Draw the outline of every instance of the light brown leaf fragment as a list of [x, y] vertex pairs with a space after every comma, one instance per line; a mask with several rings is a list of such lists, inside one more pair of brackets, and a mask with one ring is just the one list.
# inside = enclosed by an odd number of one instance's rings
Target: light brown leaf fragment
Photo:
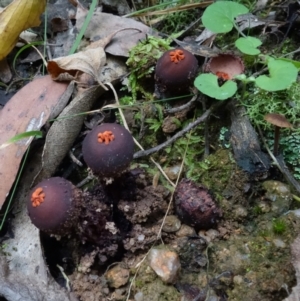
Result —
[[[18, 134], [28, 131], [39, 130], [45, 123], [56, 108], [68, 86], [66, 83], [57, 83], [52, 81], [50, 76], [47, 76], [33, 80], [14, 95], [0, 112], [0, 146], [8, 140]], [[0, 192], [0, 208], [1, 208], [8, 194], [17, 174], [21, 160], [24, 154], [33, 138], [29, 136], [0, 150], [0, 175], [1, 179]]]
[[15, 45], [21, 32], [31, 27], [39, 26], [40, 22], [40, 15], [44, 12], [46, 5], [46, 0], [15, 0], [3, 10], [0, 14], [0, 39], [1, 43], [0, 52], [0, 60], [7, 56]]
[[106, 56], [104, 48], [119, 31], [128, 30], [126, 29], [121, 29], [112, 33], [106, 37], [98, 41], [91, 43], [87, 49], [83, 51], [67, 56], [58, 58], [48, 62], [48, 70], [54, 80], [62, 81], [69, 80], [79, 80], [79, 76], [83, 73], [89, 74], [106, 90], [108, 89], [102, 85], [101, 78], [101, 72], [106, 62]]
[[[141, 40], [145, 39], [147, 34], [154, 34], [151, 28], [147, 26], [142, 23], [132, 19], [127, 18], [123, 18], [118, 16], [106, 13], [99, 12], [95, 12], [85, 33], [85, 38], [95, 41], [99, 39], [99, 37], [105, 37], [119, 30], [124, 29], [131, 29], [126, 31], [118, 32], [111, 41], [111, 43], [104, 49], [109, 53], [113, 55], [120, 56], [128, 56], [129, 50], [137, 44]], [[86, 9], [83, 11], [81, 7], [77, 7], [77, 19], [76, 26], [79, 31], [82, 26], [87, 13]]]
[[83, 72], [88, 74], [92, 76], [98, 80], [101, 69], [104, 65], [106, 60], [106, 56], [103, 48], [99, 47], [100, 48], [90, 49], [76, 53], [72, 55], [67, 56], [58, 58], [48, 62], [47, 68], [53, 79], [58, 81], [65, 80], [69, 76], [70, 79], [76, 79], [77, 72]]

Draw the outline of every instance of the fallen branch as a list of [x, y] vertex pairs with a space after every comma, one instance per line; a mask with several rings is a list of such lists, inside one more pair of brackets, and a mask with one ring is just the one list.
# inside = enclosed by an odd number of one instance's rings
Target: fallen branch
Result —
[[224, 103], [225, 102], [218, 102], [213, 105], [201, 116], [193, 122], [191, 123], [182, 130], [178, 132], [172, 137], [168, 140], [154, 147], [147, 150], [143, 150], [139, 151], [134, 154], [134, 159], [141, 158], [139, 157], [147, 156], [160, 150], [166, 147], [174, 142], [179, 138], [183, 136], [198, 125], [203, 122], [209, 117], [211, 113]]

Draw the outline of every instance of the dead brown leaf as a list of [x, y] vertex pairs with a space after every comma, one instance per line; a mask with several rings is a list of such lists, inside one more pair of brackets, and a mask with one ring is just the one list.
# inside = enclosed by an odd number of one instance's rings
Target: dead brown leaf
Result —
[[[69, 84], [53, 82], [50, 76], [47, 76], [33, 80], [14, 95], [0, 112], [0, 146], [8, 140], [16, 135], [27, 131], [38, 130], [43, 126], [50, 116], [52, 117], [59, 108], [60, 103]], [[33, 138], [25, 138], [4, 148], [0, 149], [0, 173], [1, 177], [0, 194], [0, 208], [1, 208], [8, 194], [17, 174], [23, 155]]]
[[[132, 19], [127, 18], [123, 18], [118, 16], [106, 13], [99, 12], [95, 12], [85, 33], [85, 38], [95, 41], [102, 37], [108, 36], [117, 31], [123, 29], [128, 29], [127, 31], [119, 32], [114, 36], [109, 45], [105, 49], [106, 52], [117, 56], [123, 56], [127, 57], [129, 54], [129, 50], [137, 44], [141, 40], [145, 39], [147, 34], [154, 34], [151, 28], [147, 26], [142, 23]], [[78, 6], [77, 11], [77, 16], [76, 27], [80, 30], [82, 26], [87, 13], [87, 11]]]
[[98, 41], [91, 43], [86, 50], [67, 56], [58, 58], [48, 62], [48, 70], [54, 80], [62, 81], [69, 80], [78, 80], [80, 74], [85, 73], [90, 75], [106, 90], [108, 89], [103, 86], [100, 78], [101, 76], [101, 71], [104, 66], [106, 62], [106, 55], [104, 49], [114, 36], [121, 31], [127, 30], [129, 29], [125, 28], [114, 32], [102, 39]]

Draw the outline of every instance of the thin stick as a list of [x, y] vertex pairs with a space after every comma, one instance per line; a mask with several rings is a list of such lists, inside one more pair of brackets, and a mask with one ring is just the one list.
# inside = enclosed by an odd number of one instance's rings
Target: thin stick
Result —
[[138, 158], [149, 155], [158, 151], [166, 147], [177, 140], [177, 139], [181, 137], [187, 133], [192, 129], [198, 125], [206, 120], [214, 110], [224, 103], [220, 101], [213, 105], [201, 116], [193, 122], [191, 123], [182, 130], [178, 132], [172, 137], [168, 140], [155, 147], [151, 148], [147, 150], [142, 150], [135, 153], [134, 156], [135, 159]]

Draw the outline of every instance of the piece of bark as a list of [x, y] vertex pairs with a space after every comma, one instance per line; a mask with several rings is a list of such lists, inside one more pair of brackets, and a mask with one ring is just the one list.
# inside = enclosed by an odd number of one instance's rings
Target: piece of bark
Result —
[[244, 107], [238, 104], [236, 100], [232, 100], [227, 104], [227, 108], [230, 112], [231, 122], [230, 132], [231, 132], [230, 142], [232, 146], [235, 160], [240, 168], [249, 173], [250, 177], [254, 179], [263, 179], [267, 177], [270, 166], [270, 160], [267, 154], [261, 151], [260, 145], [257, 134], [252, 126], [244, 108]]

